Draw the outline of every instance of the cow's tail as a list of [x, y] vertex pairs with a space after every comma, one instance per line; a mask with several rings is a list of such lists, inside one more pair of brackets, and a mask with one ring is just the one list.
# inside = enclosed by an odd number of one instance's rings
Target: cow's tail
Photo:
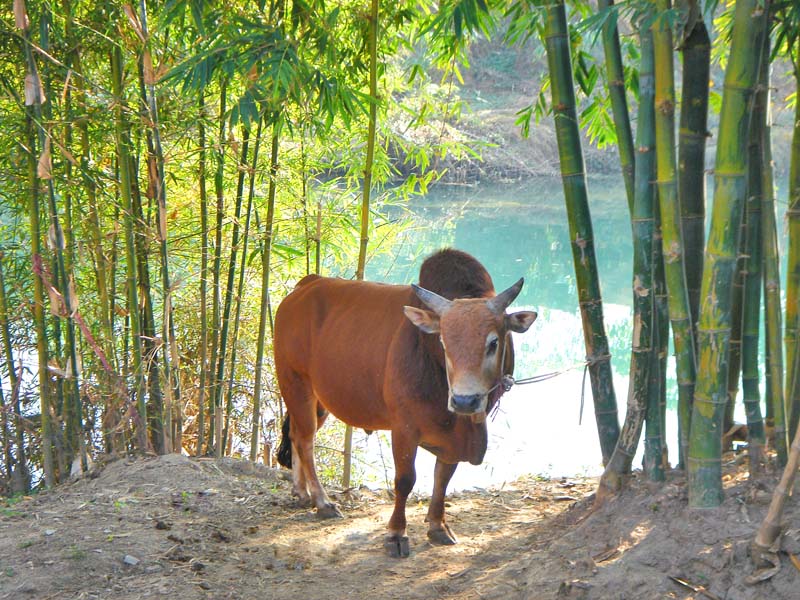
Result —
[[292, 446], [290, 432], [290, 419], [288, 411], [282, 423], [282, 435], [279, 447], [277, 453], [277, 459], [279, 464], [289, 469], [292, 469]]

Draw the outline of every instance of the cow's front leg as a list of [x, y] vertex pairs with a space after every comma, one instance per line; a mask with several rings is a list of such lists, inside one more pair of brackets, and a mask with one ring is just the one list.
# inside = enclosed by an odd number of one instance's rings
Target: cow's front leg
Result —
[[434, 474], [434, 485], [426, 520], [429, 526], [427, 536], [432, 543], [438, 545], [454, 545], [457, 541], [445, 520], [444, 501], [447, 487], [457, 467], [457, 463], [452, 464], [446, 463], [437, 457]]
[[407, 522], [405, 513], [407, 498], [413, 488], [416, 477], [414, 461], [416, 454], [417, 445], [415, 437], [410, 432], [392, 430], [392, 447], [395, 466], [395, 507], [389, 522], [388, 533], [384, 545], [389, 555], [395, 558], [402, 557], [408, 557], [410, 552], [408, 540], [406, 533]]

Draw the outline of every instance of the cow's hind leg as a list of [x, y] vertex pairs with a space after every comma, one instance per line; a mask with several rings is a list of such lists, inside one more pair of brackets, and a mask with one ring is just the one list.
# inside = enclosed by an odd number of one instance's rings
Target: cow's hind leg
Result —
[[446, 463], [437, 458], [434, 474], [434, 485], [427, 515], [425, 519], [429, 526], [427, 536], [432, 543], [438, 545], [453, 545], [457, 541], [445, 520], [444, 502], [446, 493], [446, 489], [457, 467], [457, 463], [452, 464]]
[[408, 434], [392, 430], [392, 448], [395, 466], [395, 507], [389, 522], [388, 533], [384, 546], [389, 555], [396, 558], [409, 556], [410, 552], [408, 540], [406, 533], [407, 522], [405, 513], [407, 498], [413, 488], [416, 479], [416, 475], [414, 463], [416, 454], [417, 442]]
[[[314, 455], [314, 437], [318, 427], [318, 411], [316, 402], [308, 402], [304, 407], [302, 418], [298, 418], [296, 412], [291, 422], [291, 432], [293, 444], [293, 449], [302, 467], [302, 472], [298, 474], [305, 481], [313, 503], [317, 510], [317, 515], [322, 518], [343, 517], [338, 507], [328, 497], [317, 476]], [[323, 416], [320, 420], [324, 420]]]

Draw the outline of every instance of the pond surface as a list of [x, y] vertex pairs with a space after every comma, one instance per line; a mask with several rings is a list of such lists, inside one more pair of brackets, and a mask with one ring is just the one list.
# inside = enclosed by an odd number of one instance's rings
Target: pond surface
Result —
[[[543, 382], [515, 387], [502, 397], [497, 414], [489, 423], [489, 447], [483, 466], [460, 465], [453, 480], [452, 489], [501, 484], [528, 473], [551, 476], [602, 473], [602, 466], [589, 381], [583, 382], [585, 353], [561, 182], [559, 178], [543, 178], [507, 185], [439, 186], [426, 196], [412, 201], [409, 208], [412, 225], [389, 254], [368, 263], [367, 279], [399, 283], [416, 282], [420, 264], [432, 252], [447, 245], [471, 253], [487, 267], [499, 292], [524, 276], [525, 286], [512, 308], [537, 310], [539, 317], [527, 333], [514, 336], [517, 355], [515, 377], [520, 378], [568, 369], [565, 373]], [[590, 205], [603, 295], [606, 327], [609, 338], [620, 423], [624, 417], [630, 356], [632, 248], [628, 210], [620, 178], [603, 178], [589, 180]], [[356, 437], [366, 450], [366, 462], [374, 466], [362, 466], [364, 479], [384, 483], [384, 477], [393, 478], [391, 453], [385, 436]], [[432, 479], [434, 457], [420, 448], [417, 460], [418, 488], [427, 492]], [[669, 438], [677, 437], [674, 411], [676, 392], [672, 390], [667, 400], [672, 409], [668, 417]]]

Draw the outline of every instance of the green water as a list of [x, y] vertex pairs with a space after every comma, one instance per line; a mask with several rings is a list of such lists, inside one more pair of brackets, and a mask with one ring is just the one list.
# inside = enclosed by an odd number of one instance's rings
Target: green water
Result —
[[[526, 285], [512, 308], [534, 308], [540, 316], [528, 332], [514, 339], [518, 357], [515, 374], [518, 378], [566, 369], [566, 373], [542, 383], [516, 387], [503, 397], [499, 412], [490, 424], [490, 445], [484, 465], [478, 467], [460, 466], [453, 484], [456, 488], [498, 484], [528, 473], [555, 475], [601, 472], [601, 458], [595, 425], [590, 387], [586, 381], [582, 420], [579, 424], [584, 371], [579, 366], [585, 355], [565, 209], [560, 178], [545, 178], [507, 185], [439, 186], [425, 197], [412, 201], [409, 209], [412, 225], [388, 254], [371, 262], [366, 270], [368, 279], [399, 283], [416, 282], [420, 263], [434, 250], [448, 245], [473, 254], [488, 268], [498, 292], [524, 276]], [[628, 212], [624, 191], [617, 178], [598, 178], [588, 181], [596, 247], [620, 418], [624, 417], [631, 332], [631, 238]], [[433, 458], [420, 450], [417, 473], [423, 486], [432, 469]], [[374, 444], [369, 453], [380, 451]], [[383, 446], [384, 459], [389, 450]]]

